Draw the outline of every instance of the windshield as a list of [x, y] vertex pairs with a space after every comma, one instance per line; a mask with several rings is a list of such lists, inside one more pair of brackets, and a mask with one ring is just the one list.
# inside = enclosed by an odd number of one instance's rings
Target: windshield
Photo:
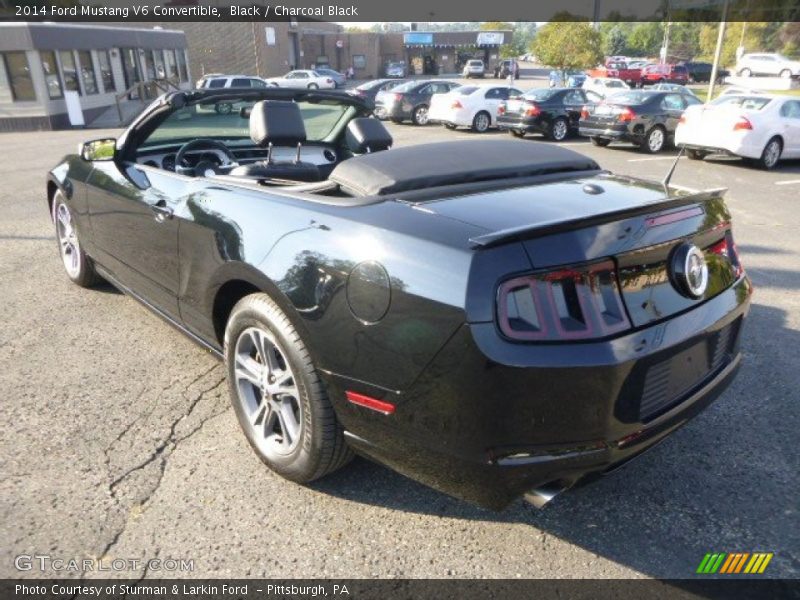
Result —
[[546, 88], [540, 88], [527, 91], [522, 97], [526, 99], [538, 101], [545, 101], [552, 97], [556, 93], [552, 89]]
[[755, 96], [738, 96], [731, 95], [727, 96], [723, 96], [715, 100], [710, 104], [718, 106], [722, 105], [727, 106], [734, 106], [742, 109], [751, 110], [760, 110], [766, 106], [771, 100], [772, 98]]
[[[209, 138], [233, 142], [246, 140], [250, 144], [249, 118], [241, 115], [240, 110], [251, 108], [257, 100], [251, 99], [238, 99], [234, 97], [216, 101], [191, 105], [175, 111], [160, 124], [148, 137], [141, 146], [142, 148], [173, 143], [180, 143], [199, 138]], [[305, 127], [308, 141], [319, 141], [325, 139], [333, 130], [348, 109], [348, 105], [333, 101], [311, 102], [298, 102]]]

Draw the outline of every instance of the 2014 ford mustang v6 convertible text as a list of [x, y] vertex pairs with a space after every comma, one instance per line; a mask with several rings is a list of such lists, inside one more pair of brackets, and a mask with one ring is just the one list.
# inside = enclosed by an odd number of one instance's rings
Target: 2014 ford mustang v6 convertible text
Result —
[[738, 259], [722, 190], [697, 192], [603, 172], [594, 161], [565, 148], [507, 140], [446, 142], [391, 149], [392, 139], [366, 100], [336, 92], [271, 89], [236, 92], [207, 90], [166, 94], [146, 109], [119, 139], [88, 142], [49, 173], [47, 195], [64, 265], [71, 280], [87, 288], [102, 277], [132, 295], [225, 361], [232, 404], [250, 445], [270, 468], [290, 480], [307, 483], [345, 465], [355, 451], [436, 488], [498, 510], [523, 493], [539, 505], [560, 491], [610, 471], [655, 444], [707, 406], [731, 380], [738, 367], [740, 330], [749, 306], [751, 286]]

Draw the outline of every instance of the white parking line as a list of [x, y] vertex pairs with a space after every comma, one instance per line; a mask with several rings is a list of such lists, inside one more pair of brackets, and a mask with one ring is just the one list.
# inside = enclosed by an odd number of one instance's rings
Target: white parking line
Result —
[[785, 185], [800, 184], [800, 179], [795, 179], [797, 180], [789, 180], [773, 182], [777, 185]]
[[[667, 160], [675, 160], [676, 156], [664, 156], [644, 158], [633, 159], [629, 159], [628, 162], [642, 162], [646, 161]], [[685, 156], [681, 156], [681, 159], [687, 158]]]

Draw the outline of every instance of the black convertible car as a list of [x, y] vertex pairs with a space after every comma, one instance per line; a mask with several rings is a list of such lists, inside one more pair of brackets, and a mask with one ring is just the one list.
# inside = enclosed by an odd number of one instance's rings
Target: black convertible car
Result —
[[538, 505], [562, 490], [607, 473], [652, 446], [708, 405], [731, 380], [740, 363], [739, 336], [752, 289], [738, 259], [721, 190], [697, 192], [606, 173], [592, 160], [567, 149], [509, 139], [428, 144], [391, 149], [392, 138], [361, 99], [337, 92], [272, 89], [235, 92], [208, 90], [168, 93], [146, 109], [119, 139], [89, 141], [48, 173], [47, 197], [64, 266], [71, 281], [86, 287], [103, 278], [126, 291], [226, 362], [232, 405], [250, 444], [267, 465], [289, 480], [306, 483], [343, 466], [356, 451], [434, 487], [487, 507], [500, 508], [522, 493]]

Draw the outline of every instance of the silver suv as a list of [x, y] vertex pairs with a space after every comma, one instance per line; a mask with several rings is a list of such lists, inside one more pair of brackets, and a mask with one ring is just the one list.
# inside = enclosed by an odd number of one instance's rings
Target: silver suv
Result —
[[259, 77], [242, 75], [227, 76], [214, 74], [205, 76], [197, 82], [196, 87], [202, 89], [223, 89], [228, 88], [245, 89], [275, 87]]
[[472, 60], [468, 60], [466, 64], [463, 69], [462, 76], [465, 78], [478, 77], [483, 78], [485, 74], [485, 66], [483, 60], [474, 59]]
[[778, 76], [783, 78], [800, 77], [800, 62], [791, 60], [777, 53], [754, 53], [742, 55], [736, 66], [736, 74], [743, 77], [748, 77], [752, 75], [763, 75]]

